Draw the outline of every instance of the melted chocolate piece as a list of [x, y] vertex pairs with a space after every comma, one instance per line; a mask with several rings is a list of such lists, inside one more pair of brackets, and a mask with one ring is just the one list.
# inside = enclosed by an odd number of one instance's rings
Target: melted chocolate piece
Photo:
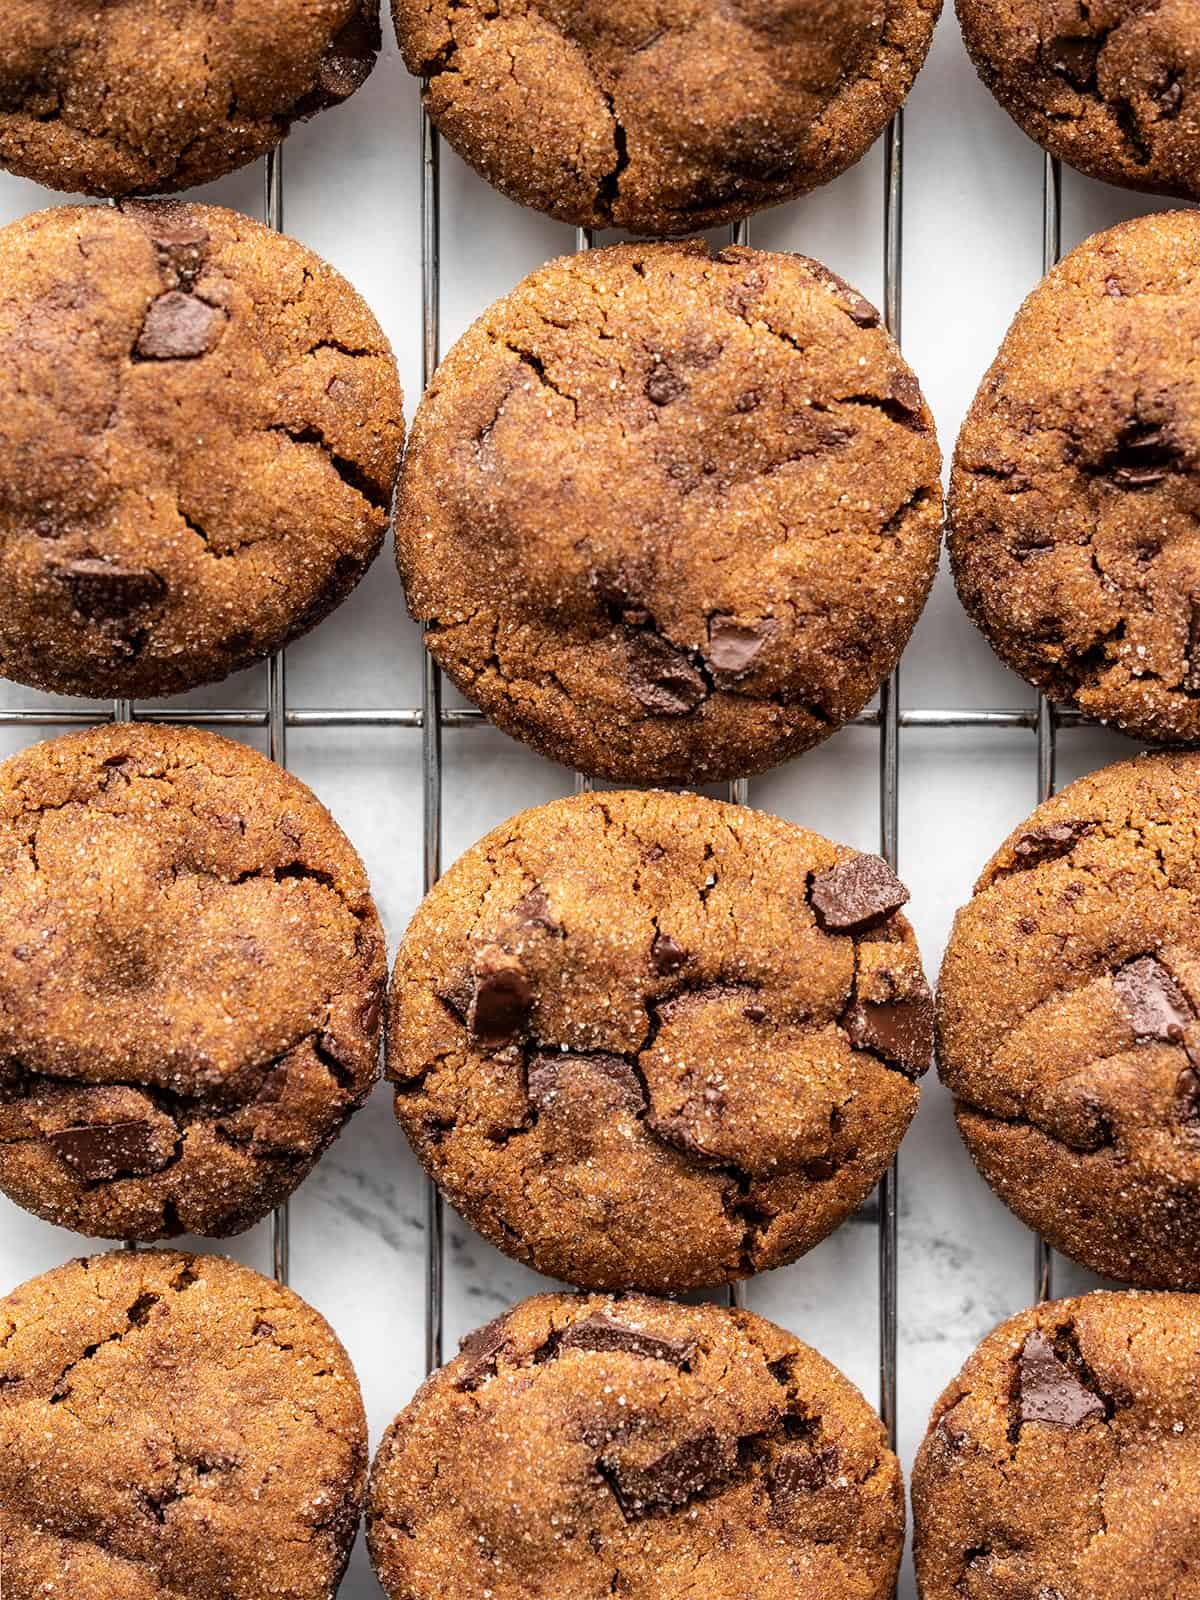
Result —
[[1070, 852], [1077, 842], [1093, 828], [1094, 823], [1082, 820], [1055, 823], [1029, 830], [1020, 836], [1013, 845], [1013, 854], [1023, 866], [1057, 858]]
[[1113, 976], [1113, 985], [1128, 1014], [1135, 1033], [1140, 1041], [1180, 1042], [1183, 1028], [1194, 1020], [1194, 1013], [1165, 966], [1156, 957], [1150, 956], [1131, 962]]
[[200, 271], [210, 236], [207, 227], [192, 207], [176, 201], [145, 202], [129, 200], [122, 203], [121, 210], [140, 225], [156, 247], [161, 269], [185, 287], [191, 287]]
[[123, 1176], [145, 1175], [161, 1170], [170, 1158], [170, 1153], [162, 1154], [152, 1126], [144, 1121], [126, 1120], [121, 1122], [71, 1128], [46, 1136], [59, 1157], [85, 1182], [104, 1182]]
[[926, 986], [922, 991], [902, 1000], [883, 1002], [857, 1001], [846, 1019], [847, 1032], [855, 1048], [871, 1050], [915, 1078], [927, 1072], [932, 1057], [934, 1009], [931, 993]]
[[826, 1446], [818, 1450], [791, 1449], [781, 1454], [772, 1466], [768, 1479], [768, 1492], [772, 1500], [784, 1500], [815, 1492], [825, 1486], [836, 1474], [839, 1459], [836, 1447]]
[[733, 1437], [720, 1435], [710, 1427], [704, 1427], [650, 1462], [642, 1464], [614, 1455], [602, 1456], [599, 1466], [617, 1498], [624, 1515], [629, 1521], [659, 1512], [677, 1510], [692, 1499], [718, 1491], [728, 1483], [737, 1468], [737, 1441]]
[[659, 365], [651, 374], [645, 386], [646, 397], [656, 406], [665, 406], [680, 398], [687, 390], [686, 381], [678, 374], [668, 367]]
[[215, 325], [224, 318], [221, 311], [192, 295], [178, 290], [172, 290], [155, 300], [147, 313], [136, 347], [136, 354], [143, 359], [162, 360], [191, 359], [206, 355], [211, 347]]
[[884, 920], [901, 908], [910, 898], [909, 892], [882, 858], [873, 855], [861, 854], [815, 876], [810, 893], [810, 900], [822, 928], [840, 932], [858, 932]]
[[616, 1352], [630, 1355], [640, 1359], [661, 1361], [680, 1369], [685, 1368], [695, 1347], [694, 1341], [677, 1339], [649, 1333], [622, 1323], [600, 1313], [595, 1313], [581, 1321], [573, 1324], [561, 1335], [559, 1349], [578, 1349], [591, 1352]]
[[635, 696], [645, 709], [657, 716], [685, 716], [695, 710], [707, 696], [707, 687], [702, 676], [685, 654], [652, 631], [640, 631], [629, 641], [627, 652], [631, 687]]
[[158, 602], [166, 594], [166, 584], [157, 574], [146, 569], [123, 565], [98, 558], [78, 558], [53, 567], [54, 576], [69, 588], [73, 609], [90, 620], [119, 620], [140, 607]]
[[506, 1336], [509, 1314], [505, 1313], [463, 1338], [460, 1343], [459, 1357], [466, 1358], [467, 1364], [456, 1385], [462, 1391], [472, 1391], [479, 1388], [496, 1373], [498, 1355], [507, 1343]]
[[1174, 1102], [1174, 1113], [1177, 1121], [1191, 1127], [1200, 1129], [1200, 1073], [1192, 1066], [1185, 1069], [1180, 1075], [1176, 1084]]
[[644, 1108], [644, 1096], [641, 1083], [629, 1062], [621, 1057], [604, 1053], [586, 1054], [553, 1051], [537, 1052], [530, 1061], [527, 1071], [527, 1091], [530, 1102], [540, 1113], [552, 1110], [560, 1093], [560, 1081], [563, 1070], [569, 1067], [603, 1079], [616, 1086], [620, 1096], [632, 1111], [639, 1114]]
[[1076, 1378], [1043, 1333], [1034, 1330], [1026, 1339], [1018, 1359], [1019, 1417], [1021, 1422], [1039, 1422], [1062, 1428], [1076, 1428], [1093, 1419], [1104, 1419], [1106, 1412], [1104, 1402]]
[[530, 981], [519, 958], [492, 944], [481, 950], [474, 964], [474, 989], [468, 1016], [469, 1030], [476, 1041], [488, 1048], [496, 1048], [510, 1043], [524, 1031], [532, 1011], [533, 993]]
[[562, 929], [551, 913], [547, 895], [542, 885], [536, 885], [513, 908], [513, 917], [519, 924], [531, 929], [540, 929], [546, 932], [557, 935], [562, 933]]
[[729, 677], [740, 677], [749, 671], [758, 657], [764, 645], [777, 630], [773, 619], [764, 619], [752, 624], [740, 624], [729, 615], [715, 614], [709, 620], [709, 643], [707, 659], [713, 669]]
[[654, 939], [651, 949], [652, 962], [657, 973], [664, 976], [672, 975], [681, 969], [686, 960], [686, 954], [682, 947], [669, 935], [659, 932]]

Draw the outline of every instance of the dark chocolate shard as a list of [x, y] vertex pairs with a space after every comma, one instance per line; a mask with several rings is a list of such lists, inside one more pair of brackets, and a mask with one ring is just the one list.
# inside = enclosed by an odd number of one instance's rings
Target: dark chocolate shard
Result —
[[652, 942], [651, 957], [655, 971], [660, 975], [669, 976], [679, 971], [687, 960], [686, 953], [674, 938], [659, 931]]
[[645, 709], [656, 716], [685, 716], [694, 711], [707, 696], [707, 687], [702, 676], [686, 655], [656, 633], [645, 630], [635, 633], [626, 646], [631, 689]]
[[514, 906], [512, 914], [515, 921], [528, 929], [538, 929], [556, 935], [562, 934], [562, 928], [551, 912], [548, 897], [544, 888], [539, 884], [532, 889]]
[[463, 1391], [471, 1391], [480, 1387], [496, 1373], [498, 1357], [507, 1342], [506, 1332], [510, 1313], [505, 1313], [461, 1339], [459, 1354], [466, 1364], [457, 1381], [457, 1387]]
[[821, 926], [826, 929], [841, 932], [857, 932], [884, 920], [901, 908], [910, 898], [909, 892], [882, 858], [862, 853], [814, 876], [810, 899]]
[[1092, 87], [1096, 84], [1097, 67], [1101, 46], [1100, 38], [1088, 36], [1060, 36], [1052, 40], [1048, 48], [1049, 63], [1052, 71], [1065, 79], [1076, 89], [1082, 91]]
[[685, 1368], [695, 1348], [695, 1342], [654, 1334], [618, 1321], [601, 1313], [594, 1313], [564, 1331], [559, 1342], [559, 1349], [576, 1349], [592, 1352], [616, 1352], [647, 1360], [661, 1361], [680, 1369]]
[[599, 1467], [628, 1521], [659, 1512], [676, 1511], [693, 1499], [720, 1491], [736, 1473], [738, 1459], [737, 1440], [731, 1436], [718, 1434], [714, 1428], [704, 1427], [648, 1462], [641, 1463], [613, 1453], [600, 1458]]
[[885, 1002], [857, 1001], [846, 1018], [847, 1032], [854, 1047], [874, 1052], [912, 1077], [922, 1076], [928, 1069], [932, 1058], [934, 1009], [931, 992], [926, 985], [922, 990], [903, 999]]
[[1156, 957], [1148, 956], [1129, 963], [1114, 974], [1113, 985], [1128, 1014], [1136, 1036], [1141, 1041], [1181, 1042], [1183, 1029], [1194, 1020], [1193, 1010], [1165, 967]]
[[92, 1125], [70, 1128], [48, 1135], [48, 1140], [60, 1158], [85, 1182], [107, 1182], [122, 1176], [141, 1176], [161, 1170], [170, 1161], [170, 1149], [164, 1153], [151, 1125], [143, 1121], [127, 1120], [116, 1123]]
[[1028, 830], [1017, 839], [1012, 848], [1013, 854], [1022, 865], [1030, 865], [1058, 858], [1070, 852], [1078, 841], [1094, 828], [1093, 822], [1080, 819], [1066, 822], [1058, 822]]
[[639, 1113], [644, 1109], [645, 1101], [641, 1082], [629, 1062], [622, 1057], [605, 1053], [581, 1054], [559, 1051], [539, 1051], [532, 1056], [527, 1069], [527, 1091], [530, 1102], [540, 1113], [552, 1110], [560, 1096], [562, 1075], [567, 1068], [603, 1079], [617, 1088], [620, 1097], [632, 1112]]
[[1076, 1428], [1092, 1420], [1106, 1418], [1106, 1408], [1102, 1399], [1078, 1380], [1042, 1332], [1035, 1330], [1027, 1336], [1018, 1360], [1018, 1409], [1020, 1422], [1039, 1422], [1062, 1428]]
[[224, 313], [191, 294], [173, 289], [154, 301], [149, 308], [136, 345], [136, 352], [139, 357], [150, 360], [192, 359], [206, 355], [212, 346], [217, 324], [223, 321]]
[[714, 670], [730, 677], [741, 677], [751, 669], [764, 646], [777, 630], [773, 619], [765, 618], [752, 623], [739, 623], [731, 615], [716, 613], [708, 620], [709, 644], [706, 656], [710, 665]]
[[88, 620], [120, 620], [141, 607], [157, 603], [166, 594], [166, 584], [159, 575], [147, 569], [91, 557], [82, 557], [57, 564], [52, 569], [54, 576], [69, 589], [73, 609]]
[[320, 105], [302, 111], [300, 115], [311, 115], [312, 111], [341, 102], [358, 90], [370, 75], [382, 43], [382, 39], [376, 0], [363, 0], [355, 14], [332, 40], [319, 69], [317, 95]]
[[792, 1499], [816, 1492], [830, 1482], [837, 1472], [839, 1461], [838, 1452], [834, 1446], [830, 1445], [817, 1449], [792, 1448], [782, 1452], [772, 1465], [767, 1480], [771, 1501]]
[[528, 976], [519, 958], [493, 943], [483, 948], [476, 957], [473, 968], [474, 986], [468, 1017], [468, 1027], [475, 1040], [487, 1048], [497, 1048], [510, 1043], [524, 1032], [533, 1008], [533, 990]]
[[1174, 1114], [1177, 1121], [1191, 1128], [1200, 1130], [1200, 1074], [1194, 1065], [1184, 1069], [1176, 1083], [1174, 1099]]

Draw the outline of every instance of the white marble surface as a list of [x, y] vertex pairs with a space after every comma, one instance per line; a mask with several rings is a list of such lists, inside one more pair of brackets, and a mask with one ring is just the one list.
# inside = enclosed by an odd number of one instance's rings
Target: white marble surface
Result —
[[[934, 408], [947, 453], [974, 390], [1020, 300], [1040, 275], [1042, 159], [978, 86], [949, 13], [906, 113], [904, 343]], [[348, 1345], [363, 1382], [374, 1441], [422, 1377], [424, 1280], [423, 1184], [380, 1089], [292, 1202], [292, 1283], [327, 1315]], [[907, 1470], [933, 1400], [983, 1333], [1026, 1301], [1033, 1288], [1033, 1240], [976, 1178], [954, 1132], [947, 1095], [932, 1080], [901, 1156], [899, 1448]], [[420, 317], [417, 96], [392, 47], [355, 100], [295, 133], [286, 152], [286, 227], [348, 274], [370, 301], [395, 344], [411, 411], [419, 390]], [[988, 853], [1036, 798], [1032, 734], [923, 732], [902, 737], [901, 870], [913, 891], [912, 913], [932, 975], [954, 914]], [[366, 858], [393, 949], [418, 898], [421, 872], [420, 737], [412, 732], [292, 733], [290, 762], [331, 806]], [[420, 646], [386, 556], [343, 610], [289, 653], [289, 694], [293, 705], [415, 705], [420, 691]], [[840, 1364], [874, 1400], [878, 1392], [876, 1235], [870, 1224], [855, 1221], [800, 1264], [752, 1283], [747, 1303], [789, 1326]], [[504, 201], [448, 154], [443, 175], [443, 331], [447, 341], [529, 268], [573, 246], [571, 231]], [[876, 736], [854, 729], [752, 786], [753, 802], [868, 849], [877, 844]], [[875, 299], [881, 284], [881, 153], [825, 191], [754, 222], [753, 242], [818, 255]], [[571, 778], [489, 729], [446, 736], [446, 860], [512, 811], [569, 791]], [[1032, 693], [1000, 667], [966, 620], [944, 575], [903, 664], [905, 705], [1028, 706]], [[447, 1342], [536, 1286], [536, 1281], [455, 1223], [448, 1238]], [[80, 1239], [31, 1219], [0, 1198], [0, 1292], [80, 1251]], [[1067, 174], [1064, 244], [1154, 204]], [[1130, 751], [1118, 736], [1087, 730], [1061, 736], [1062, 781]], [[0, 222], [59, 199], [31, 185], [0, 175]], [[206, 197], [261, 214], [260, 168], [218, 185]], [[262, 674], [254, 673], [193, 698], [206, 705], [262, 704]], [[360, 1547], [342, 1593], [349, 1600], [379, 1594]], [[238, 1257], [269, 1270], [265, 1225], [234, 1244]], [[0, 683], [0, 705], [31, 705], [39, 697]], [[18, 747], [26, 735], [0, 729], [0, 754]], [[1082, 1284], [1084, 1276], [1059, 1264], [1060, 1287]]]

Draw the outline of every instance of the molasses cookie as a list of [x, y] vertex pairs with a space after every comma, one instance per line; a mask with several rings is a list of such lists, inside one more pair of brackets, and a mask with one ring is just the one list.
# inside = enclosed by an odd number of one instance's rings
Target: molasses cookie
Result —
[[0, 1551], [6, 1600], [39, 1600], [50, 1595], [82, 1600], [205, 1600], [222, 1594], [245, 1600], [333, 1600], [358, 1526], [367, 1462], [366, 1424], [357, 1380], [344, 1349], [322, 1317], [290, 1290], [220, 1257], [141, 1250], [79, 1259], [28, 1282], [0, 1302]]
[[397, 959], [389, 1029], [388, 1076], [397, 1084], [396, 1111], [414, 1149], [454, 1206], [493, 1244], [547, 1275], [590, 1288], [693, 1289], [783, 1265], [814, 1246], [858, 1206], [883, 1175], [913, 1115], [931, 1052], [932, 1004], [911, 927], [899, 911], [909, 894], [879, 857], [856, 853], [770, 816], [695, 796], [610, 792], [561, 800], [520, 815], [482, 840], [447, 873], [416, 913]]
[[249, 748], [206, 733], [148, 725], [116, 725], [34, 746], [0, 766], [0, 1190], [46, 1220], [97, 1236], [151, 1239], [187, 1233], [227, 1235], [247, 1228], [292, 1193], [375, 1082], [386, 962], [382, 934], [360, 859], [327, 812], [305, 786]]
[[837, 176], [862, 156], [903, 102], [926, 55], [942, 0], [822, 0], [822, 4], [786, 5], [770, 0], [727, 6], [672, 0], [652, 5], [614, 6], [607, 0], [525, 0], [503, 7], [479, 0], [392, 0], [397, 33], [408, 69], [426, 80], [425, 100], [433, 120], [457, 152], [503, 193], [571, 223], [660, 235], [702, 230], [795, 197]]
[[1200, 1587], [1200, 1306], [1190, 1295], [1096, 1293], [1080, 1299], [1050, 1302], [1011, 1318], [987, 1338], [939, 1400], [914, 1470], [915, 1555], [921, 1600], [1148, 1600], [1196, 1600]]
[[379, 0], [226, 0], [218, 8], [188, 0], [84, 0], [6, 0], [0, 51], [0, 166], [53, 188], [106, 196], [175, 191], [218, 178], [264, 154], [280, 142], [292, 122], [343, 101], [367, 79], [380, 46]]
[[1150, 741], [1200, 740], [1200, 379], [1187, 353], [1200, 335], [1200, 214], [1178, 212], [1139, 218], [1091, 238], [1064, 260], [1024, 304], [977, 396], [958, 443], [951, 486], [950, 549], [958, 590], [968, 610], [1007, 663], [1048, 694]]
[[1200, 12], [1195, 0], [1089, 0], [957, 0], [966, 45], [985, 84], [1026, 133], [1054, 155], [1092, 177], [1133, 188], [1193, 198], [1200, 197], [1200, 62], [1197, 52]]
[[231, 211], [205, 206], [132, 202], [123, 209], [66, 207], [39, 213], [0, 231], [0, 591], [0, 674], [42, 689], [88, 696], [157, 696], [181, 691], [247, 666], [314, 626], [353, 589], [382, 544], [403, 436], [401, 397], [391, 351], [372, 314], [346, 281], [301, 245]]
[[856, 715], [895, 665], [925, 600], [937, 565], [941, 520], [940, 458], [932, 419], [915, 378], [869, 304], [820, 265], [804, 258], [729, 248], [712, 257], [703, 243], [619, 246], [563, 259], [537, 271], [475, 323], [442, 364], [418, 411], [397, 506], [397, 553], [413, 614], [426, 625], [428, 648], [460, 689], [503, 728], [555, 760], [622, 782], [697, 783], [760, 771], [815, 744]]
[[892, 1593], [904, 1536], [902, 1475], [877, 1417], [846, 1378], [814, 1351], [768, 1321], [715, 1306], [545, 1295], [527, 1301], [464, 1341], [461, 1354], [428, 1381], [387, 1433], [376, 1456], [368, 1496], [368, 1534], [376, 1570], [390, 1600], [521, 1600], [532, 1594], [555, 1600], [612, 1593], [633, 1600], [681, 1600], [695, 1596], [880, 1600]]
[[1148, 757], [1106, 769], [1070, 786], [1013, 832], [985, 869], [970, 904], [958, 915], [943, 967], [939, 997], [939, 1058], [942, 1077], [954, 1094], [959, 1128], [983, 1176], [1018, 1215], [1062, 1252], [1100, 1273], [1138, 1285], [1200, 1289], [1200, 755]]

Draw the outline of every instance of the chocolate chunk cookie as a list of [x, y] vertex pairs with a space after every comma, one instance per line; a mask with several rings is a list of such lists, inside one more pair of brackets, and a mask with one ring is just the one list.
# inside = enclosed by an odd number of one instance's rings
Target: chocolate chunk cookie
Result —
[[186, 1232], [224, 1236], [246, 1228], [291, 1194], [375, 1083], [386, 965], [382, 934], [361, 863], [347, 840], [310, 790], [251, 749], [206, 733], [146, 725], [116, 725], [34, 746], [0, 767], [0, 1189], [40, 1217], [94, 1236], [154, 1239]]
[[787, 200], [834, 178], [860, 158], [904, 101], [927, 52], [942, 0], [827, 0], [799, 5], [757, 0], [726, 6], [682, 0], [614, 6], [610, 0], [523, 0], [501, 7], [485, 0], [392, 0], [397, 33], [408, 69], [428, 80], [424, 98], [434, 121], [458, 153], [504, 193], [571, 223], [661, 235], [701, 230]]
[[29, 1282], [0, 1301], [0, 1554], [6, 1599], [133, 1600], [333, 1600], [358, 1526], [367, 1462], [366, 1424], [357, 1380], [344, 1349], [322, 1317], [290, 1290], [223, 1258], [141, 1250], [79, 1259]]
[[950, 548], [958, 590], [968, 610], [1007, 663], [1050, 695], [1142, 738], [1163, 741], [1200, 740], [1200, 380], [1186, 353], [1200, 333], [1200, 215], [1178, 212], [1140, 218], [1093, 237], [1065, 259], [1024, 304], [977, 396], [958, 443], [951, 486]]
[[390, 1600], [515, 1600], [617, 1595], [633, 1600], [683, 1600], [698, 1596], [805, 1596], [807, 1600], [879, 1600], [891, 1594], [903, 1542], [904, 1508], [901, 1473], [878, 1419], [849, 1381], [813, 1350], [762, 1318], [714, 1306], [547, 1295], [531, 1299], [464, 1341], [461, 1354], [428, 1381], [387, 1433], [376, 1456], [368, 1496], [368, 1534], [376, 1569]]
[[88, 696], [156, 696], [182, 691], [251, 664], [312, 627], [349, 593], [379, 551], [403, 438], [401, 395], [390, 349], [372, 314], [346, 281], [304, 247], [230, 211], [206, 206], [130, 202], [124, 209], [65, 207], [33, 215], [0, 232], [0, 591], [0, 674], [42, 689]]
[[1065, 1254], [1108, 1276], [1147, 1287], [1200, 1288], [1200, 755], [1149, 757], [1105, 769], [1068, 787], [1015, 831], [987, 865], [969, 905], [959, 913], [943, 966], [939, 999], [939, 1058], [942, 1077], [955, 1096], [958, 1126], [982, 1174], [1015, 1212]]
[[858, 713], [896, 662], [927, 596], [938, 558], [942, 503], [934, 423], [915, 379], [866, 300], [808, 259], [732, 248], [712, 258], [703, 243], [617, 246], [561, 260], [537, 271], [475, 324], [444, 361], [418, 412], [397, 506], [397, 554], [413, 614], [426, 625], [428, 648], [457, 685], [503, 728], [556, 760], [620, 781], [694, 783], [762, 770], [817, 743]]
[[931, 1050], [932, 1004], [912, 931], [899, 910], [908, 894], [885, 864], [760, 813], [693, 796], [610, 792], [561, 800], [518, 816], [480, 842], [447, 873], [414, 917], [397, 960], [389, 1029], [388, 1076], [397, 1084], [396, 1112], [418, 1156], [455, 1206], [493, 1244], [551, 1276], [591, 1288], [692, 1289], [782, 1265], [814, 1246], [858, 1206], [884, 1173], [916, 1108]]
[[1200, 1593], [1200, 1302], [1188, 1295], [1096, 1293], [1079, 1299], [1048, 1303], [1008, 1320], [985, 1340], [938, 1402], [914, 1471], [915, 1555], [921, 1600], [1149, 1600], [1195, 1600]]
[[38, 0], [6, 0], [0, 51], [0, 166], [53, 188], [106, 196], [175, 191], [218, 178], [264, 154], [280, 142], [292, 122], [345, 100], [367, 79], [380, 45], [379, 0], [231, 0], [198, 5], [192, 0]]
[[1024, 131], [1053, 154], [1092, 177], [1137, 189], [1200, 198], [1200, 60], [1196, 48], [1200, 19], [1195, 0], [989, 0], [957, 0], [965, 41], [985, 84]]

